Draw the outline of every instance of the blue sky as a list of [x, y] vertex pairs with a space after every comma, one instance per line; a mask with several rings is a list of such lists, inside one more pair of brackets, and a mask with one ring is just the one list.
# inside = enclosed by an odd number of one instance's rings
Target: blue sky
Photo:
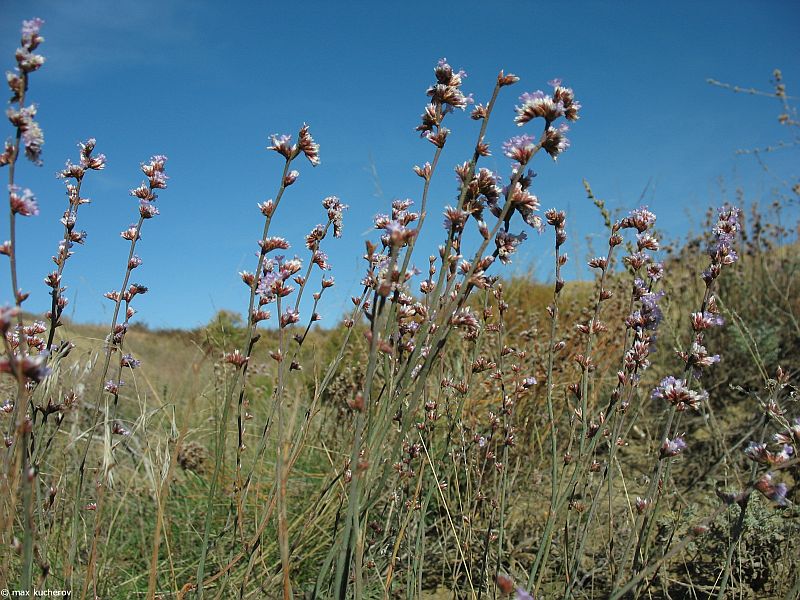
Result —
[[[81, 209], [78, 226], [90, 235], [66, 266], [68, 314], [81, 321], [107, 322], [112, 306], [101, 294], [119, 286], [128, 248], [118, 233], [136, 218], [136, 204], [127, 191], [142, 181], [138, 165], [156, 153], [169, 155], [170, 187], [159, 196], [160, 217], [147, 223], [138, 252], [145, 262], [135, 274], [151, 291], [138, 299], [139, 319], [155, 327], [193, 327], [206, 323], [217, 309], [244, 310], [248, 298], [236, 272], [253, 269], [262, 220], [255, 204], [273, 196], [282, 162], [266, 148], [271, 132], [294, 133], [306, 121], [321, 148], [322, 165], [314, 169], [303, 162], [299, 181], [288, 192], [272, 228], [304, 256], [303, 235], [325, 217], [319, 201], [335, 194], [352, 207], [345, 217], [345, 238], [325, 241], [338, 285], [330, 290], [323, 314], [330, 325], [356, 292], [363, 268], [360, 258], [375, 213], [385, 212], [392, 198], [420, 198], [421, 184], [410, 168], [431, 158], [433, 147], [414, 133], [436, 61], [441, 57], [469, 73], [463, 88], [485, 103], [499, 68], [519, 75], [523, 81], [504, 91], [487, 136], [495, 151], [484, 165], [508, 174], [500, 143], [520, 131], [513, 123], [513, 108], [520, 93], [545, 88], [549, 78], [562, 77], [583, 104], [582, 118], [571, 128], [572, 147], [554, 164], [547, 156], [537, 157], [535, 190], [544, 207], [568, 209], [572, 278], [586, 275], [580, 266], [601, 220], [586, 200], [581, 181], [584, 176], [612, 208], [622, 210], [638, 206], [641, 197], [658, 214], [660, 227], [678, 236], [695, 227], [704, 209], [742, 186], [749, 200], [769, 200], [777, 178], [796, 174], [796, 150], [771, 154], [768, 174], [751, 157], [734, 155], [737, 149], [763, 146], [789, 137], [775, 120], [780, 108], [774, 100], [732, 93], [706, 84], [706, 77], [766, 89], [773, 69], [781, 68], [791, 91], [800, 89], [799, 2], [571, 2], [563, 7], [550, 2], [369, 3], [319, 2], [108, 2], [104, 0], [0, 1], [0, 64], [11, 69], [21, 19], [44, 17], [46, 67], [33, 75], [29, 98], [37, 104], [45, 136], [44, 167], [22, 166], [17, 183], [36, 192], [42, 214], [22, 222], [19, 249], [22, 286], [32, 295], [25, 307], [43, 312], [49, 297], [42, 281], [61, 233], [58, 221], [66, 205], [63, 186], [53, 175], [68, 157], [76, 161], [76, 142], [93, 135], [110, 162], [106, 171], [89, 174], [83, 189], [93, 202]], [[421, 267], [440, 236], [441, 207], [454, 201], [455, 183], [452, 166], [468, 158], [478, 127], [466, 114], [455, 114], [448, 125], [453, 131], [431, 196], [429, 218], [416, 261]], [[551, 236], [533, 236], [505, 272], [549, 276]]]

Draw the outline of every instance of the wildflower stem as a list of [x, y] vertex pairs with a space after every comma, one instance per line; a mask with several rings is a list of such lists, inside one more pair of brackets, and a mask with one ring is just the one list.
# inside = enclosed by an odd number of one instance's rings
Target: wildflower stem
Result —
[[503, 561], [503, 546], [505, 534], [505, 524], [507, 504], [507, 495], [509, 446], [507, 436], [511, 435], [511, 427], [512, 423], [511, 412], [512, 408], [506, 406], [506, 391], [504, 371], [505, 341], [505, 303], [502, 296], [502, 285], [499, 285], [497, 290], [498, 310], [499, 316], [498, 345], [499, 351], [498, 366], [501, 377], [500, 383], [501, 403], [503, 415], [503, 429], [502, 470], [499, 479], [500, 507], [499, 507], [497, 547], [497, 558], [494, 577], [495, 581], [494, 591], [496, 595], [497, 580]]
[[[28, 403], [28, 392], [22, 364], [27, 351], [27, 341], [23, 329], [23, 314], [21, 308], [23, 298], [19, 289], [17, 272], [16, 213], [11, 204], [11, 195], [15, 187], [16, 163], [18, 159], [23, 128], [17, 126], [10, 159], [8, 164], [9, 172], [8, 192], [9, 196], [9, 233], [10, 241], [9, 264], [12, 293], [17, 311], [16, 317], [18, 334], [18, 348], [8, 352], [11, 369], [17, 381], [17, 390], [9, 428], [9, 433], [14, 442], [11, 452], [6, 453], [5, 470], [5, 480], [10, 483], [7, 507], [8, 513], [2, 520], [0, 532], [4, 537], [7, 530], [13, 527], [13, 516], [21, 473], [23, 508], [23, 569], [20, 588], [29, 592], [32, 588], [32, 571], [34, 536], [32, 516], [32, 487], [36, 477], [30, 478], [26, 475], [30, 469], [29, 444], [31, 434], [25, 426]], [[28, 73], [23, 70], [20, 74], [22, 82], [18, 100], [18, 109], [23, 109], [25, 102], [25, 93], [28, 88]]]
[[[639, 572], [642, 566], [646, 561], [646, 557], [641, 555], [642, 548], [646, 546], [648, 537], [657, 512], [657, 508], [663, 494], [662, 489], [667, 483], [671, 466], [671, 461], [662, 456], [659, 456], [654, 467], [646, 497], [650, 504], [638, 520], [640, 527], [634, 526], [631, 531], [631, 537], [638, 528], [638, 535], [636, 544], [632, 544], [632, 539], [628, 540], [627, 549], [622, 563], [623, 567], [630, 559], [630, 552], [633, 551], [633, 573]], [[675, 405], [671, 405], [668, 409], [665, 423], [659, 444], [672, 435], [672, 426], [677, 410]], [[706, 286], [700, 309], [701, 314], [705, 312], [713, 290], [713, 282], [709, 282]], [[693, 368], [690, 361], [688, 361], [684, 372], [687, 386], [691, 383], [693, 375]], [[698, 342], [702, 340], [702, 334], [697, 334]]]
[[[627, 387], [628, 393], [624, 406], [629, 406], [634, 394], [636, 381], [639, 376], [639, 364], [638, 361], [628, 373], [626, 379], [619, 381], [605, 411], [606, 417], [611, 417], [613, 424], [607, 461], [601, 475], [583, 527], [583, 532], [577, 544], [572, 560], [571, 574], [568, 581], [565, 598], [569, 597], [577, 581], [577, 573], [586, 543], [588, 539], [595, 514], [600, 504], [600, 498], [603, 488], [603, 483], [607, 476], [609, 511], [609, 558], [612, 580], [616, 571], [616, 564], [613, 551], [613, 509], [612, 505], [613, 495], [613, 467], [617, 452], [618, 445], [625, 418], [625, 411], [619, 410], [611, 412], [616, 403], [615, 398], [619, 397]], [[626, 360], [629, 348], [633, 342], [644, 339], [645, 333], [643, 326], [637, 324], [632, 339], [626, 327], [622, 353], [622, 373], [626, 372]], [[638, 269], [633, 272], [634, 279], [627, 314], [632, 314], [637, 293], [636, 277], [638, 273]], [[648, 289], [648, 293], [652, 292], [652, 284]]]
[[[348, 497], [348, 513], [337, 566], [335, 589], [339, 599], [344, 600], [349, 566], [355, 552], [356, 567], [355, 572], [355, 600], [361, 600], [362, 575], [359, 567], [362, 559], [359, 552], [355, 551], [362, 534], [360, 527], [360, 494], [359, 483], [361, 478], [360, 453], [366, 417], [371, 411], [373, 402], [372, 397], [372, 386], [377, 362], [379, 337], [386, 298], [378, 295], [377, 291], [373, 295], [371, 323], [371, 334], [369, 356], [363, 388], [363, 408], [357, 411], [350, 465], [352, 476]], [[397, 249], [393, 247], [389, 259], [388, 276], [393, 273], [397, 260]]]
[[[521, 179], [528, 162], [520, 165], [513, 175], [506, 196], [506, 201], [492, 231], [475, 252], [470, 269], [463, 276], [464, 285], [450, 302], [445, 304], [428, 319], [420, 330], [419, 339], [427, 340], [432, 330], [434, 323], [438, 327], [431, 340], [430, 351], [414, 376], [415, 365], [422, 350], [423, 343], [417, 345], [398, 374], [397, 390], [405, 392], [409, 390], [407, 407], [402, 420], [402, 430], [407, 432], [411, 423], [411, 419], [417, 410], [420, 396], [424, 389], [424, 385], [409, 385], [412, 377], [417, 381], [424, 381], [439, 354], [452, 327], [448, 322], [448, 316], [461, 307], [474, 286], [470, 280], [478, 266], [478, 262], [488, 246], [490, 240], [494, 239], [507, 217], [511, 216], [512, 204], [510, 200], [511, 192]], [[454, 238], [452, 230], [449, 235], [442, 260], [442, 266], [433, 295], [436, 298], [448, 298], [454, 278], [450, 279], [446, 289], [442, 294], [450, 259], [450, 250]], [[383, 469], [377, 485], [373, 489], [380, 490], [388, 477], [390, 466], [395, 460], [399, 449], [395, 446]], [[546, 138], [548, 124], [546, 124], [539, 142], [531, 151], [530, 158], [536, 155], [541, 148]]]
[[[738, 505], [739, 509], [739, 514], [736, 522], [732, 530], [728, 545], [725, 564], [720, 581], [717, 596], [717, 600], [724, 600], [725, 595], [732, 568], [733, 555], [745, 528], [744, 520], [751, 496], [747, 495]], [[758, 463], [754, 461], [751, 467], [750, 479], [755, 482], [758, 469]], [[764, 439], [769, 421], [768, 417], [765, 416], [761, 439]], [[774, 400], [777, 394], [773, 390], [771, 400]]]
[[[269, 236], [270, 226], [287, 186], [286, 183], [293, 158], [287, 158], [285, 162], [273, 208], [265, 217], [262, 233], [259, 255], [253, 281], [250, 285], [250, 290], [247, 314], [248, 329], [247, 333], [244, 362], [241, 369], [237, 371], [234, 378], [232, 390], [238, 390], [238, 401], [237, 416], [239, 448], [244, 444], [244, 418], [243, 409], [246, 392], [248, 368], [253, 349], [259, 338], [257, 334], [258, 323], [254, 314], [255, 303], [259, 279], [266, 261], [267, 251], [266, 242]], [[246, 498], [251, 479], [249, 475], [239, 491], [238, 506], [242, 507]], [[241, 449], [236, 452], [236, 475], [237, 481], [241, 481]], [[260, 458], [260, 453], [253, 458], [253, 469]], [[203, 577], [199, 576], [197, 582], [199, 586]], [[208, 501], [210, 505], [214, 498], [209, 497]]]
[[[19, 310], [17, 317], [17, 323], [21, 330], [23, 326], [23, 316], [21, 310], [22, 301], [19, 295], [16, 249], [16, 213], [11, 206], [9, 212], [9, 229], [11, 248], [9, 255], [9, 262], [12, 291], [16, 306]], [[22, 133], [22, 127], [18, 125], [13, 144], [13, 148], [8, 166], [9, 172], [9, 198], [15, 186], [16, 165], [19, 155]], [[18, 109], [22, 110], [25, 105], [25, 97], [28, 86], [28, 73], [24, 71], [20, 75], [22, 82], [18, 102]], [[20, 335], [20, 352], [24, 352], [27, 343], [23, 335]]]
[[[283, 402], [285, 361], [281, 359], [278, 366], [278, 380], [275, 398], [278, 414], [278, 438], [276, 464], [276, 478], [278, 485], [278, 538], [280, 550], [283, 581], [283, 600], [290, 600], [291, 596], [290, 569], [286, 498], [286, 485], [288, 475], [284, 473], [285, 466], [284, 462], [286, 450], [285, 445], [286, 426], [285, 419], [285, 409]], [[281, 357], [285, 356], [285, 329], [282, 322], [279, 326], [279, 352]], [[277, 298], [277, 313], [281, 316], [281, 299], [280, 294]]]
[[[569, 482], [565, 485], [557, 503], [551, 503], [551, 506], [534, 563], [529, 574], [527, 589], [532, 591], [536, 597], [544, 570], [543, 566], [546, 562], [551, 548], [551, 537], [554, 531], [555, 522], [573, 489], [579, 474], [583, 475], [583, 470], [579, 465], [587, 467], [589, 460], [600, 437], [596, 435], [589, 438], [589, 448], [585, 447], [590, 420], [588, 415], [587, 402], [589, 379], [589, 365], [594, 337], [592, 324], [598, 321], [606, 277], [608, 269], [603, 269], [599, 282], [597, 296], [584, 353], [586, 364], [582, 366], [580, 389], [581, 393], [581, 415], [580, 450], [579, 459], [574, 468]], [[615, 245], [610, 243], [606, 257], [606, 264], [610, 263]]]
[[[248, 325], [245, 360], [241, 368], [236, 373], [231, 383], [230, 392], [238, 391], [238, 434], [241, 447], [243, 439], [243, 407], [246, 390], [248, 364], [255, 344], [258, 340], [257, 332], [258, 322], [253, 315], [258, 281], [266, 259], [266, 245], [262, 242], [254, 276], [254, 280], [250, 285], [247, 319]], [[199, 600], [203, 600], [205, 564], [207, 558], [208, 540], [210, 535], [213, 501], [216, 494], [217, 482], [222, 466], [228, 416], [229, 400], [226, 389], [225, 401], [217, 439], [219, 445], [216, 450], [215, 467], [206, 502], [206, 515], [203, 540], [203, 546], [199, 559], [195, 586]], [[284, 166], [274, 204], [271, 211], [265, 217], [261, 240], [265, 243], [268, 237], [272, 218], [279, 205], [287, 186], [287, 177], [293, 158], [287, 157]], [[237, 506], [242, 507], [251, 480], [249, 476], [238, 493]], [[240, 451], [236, 450], [236, 473], [237, 481], [241, 480], [241, 462]], [[260, 454], [253, 459], [253, 469], [260, 459]]]
[[50, 322], [47, 344], [47, 349], [51, 350], [53, 345], [56, 329], [61, 325], [60, 318], [59, 300], [61, 297], [61, 278], [66, 264], [66, 260], [69, 251], [68, 249], [71, 242], [70, 236], [71, 230], [68, 224], [71, 219], [76, 219], [80, 202], [80, 195], [83, 179], [82, 173], [76, 180], [74, 195], [70, 195], [70, 200], [67, 212], [65, 218], [63, 241], [64, 255], [59, 257], [60, 259], [57, 265], [57, 272], [56, 282], [51, 291], [51, 299]]
[[[79, 514], [87, 457], [93, 437], [93, 433], [98, 424], [101, 404], [105, 393], [104, 383], [109, 369], [112, 354], [121, 347], [121, 339], [118, 345], [114, 339], [123, 293], [127, 288], [131, 272], [131, 260], [134, 255], [137, 242], [145, 219], [140, 215], [130, 242], [129, 254], [123, 282], [116, 299], [109, 336], [108, 336], [102, 373], [100, 379], [99, 389], [92, 418], [92, 424], [87, 434], [80, 463], [73, 510], [72, 533], [70, 548], [70, 558], [66, 571], [67, 580], [72, 584], [72, 567], [77, 546]], [[104, 437], [106, 445], [106, 452], [104, 452], [103, 483], [98, 482], [98, 486], [105, 485], [111, 465], [110, 444], [110, 437], [108, 407], [106, 403]], [[84, 590], [88, 584], [88, 579], [93, 576], [96, 544], [100, 529], [95, 525], [89, 563], [87, 565], [87, 579], [84, 583]], [[103, 513], [105, 494], [99, 493], [97, 500], [96, 507], [94, 511], [94, 524], [102, 523], [101, 517]]]

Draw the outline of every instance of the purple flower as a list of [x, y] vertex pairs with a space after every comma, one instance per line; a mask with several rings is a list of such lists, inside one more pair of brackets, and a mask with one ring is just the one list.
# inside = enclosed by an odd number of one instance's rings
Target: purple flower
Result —
[[9, 198], [11, 211], [22, 216], [35, 216], [39, 214], [38, 205], [34, 196], [30, 189], [21, 190], [17, 185], [9, 185]]
[[800, 418], [795, 418], [788, 429], [774, 435], [774, 440], [776, 443], [787, 444], [793, 443], [800, 444]]
[[407, 227], [401, 222], [395, 219], [391, 219], [386, 215], [377, 215], [375, 218], [375, 228], [382, 229], [386, 232], [381, 237], [381, 241], [387, 246], [402, 246], [409, 242], [416, 235], [416, 230]]
[[120, 364], [123, 367], [128, 367], [132, 369], [138, 368], [141, 364], [141, 361], [136, 359], [130, 354], [125, 354], [121, 357]]
[[19, 308], [15, 306], [10, 307], [6, 306], [0, 306], [0, 334], [5, 335], [9, 330], [15, 317], [16, 317], [19, 312]]
[[570, 142], [565, 134], [570, 128], [565, 122], [556, 127], [549, 126], [545, 134], [545, 139], [541, 147], [556, 161], [558, 156], [570, 147]]
[[639, 251], [623, 257], [623, 262], [631, 269], [636, 272], [649, 263], [653, 258], [645, 252]]
[[42, 161], [41, 160], [42, 147], [44, 143], [44, 138], [43, 133], [39, 125], [36, 121], [31, 120], [26, 128], [22, 133], [22, 141], [24, 145], [26, 157], [35, 164], [40, 165]]
[[113, 344], [121, 344], [127, 332], [128, 327], [128, 323], [121, 323], [115, 327], [113, 332], [110, 337]]
[[515, 107], [517, 114], [514, 121], [520, 126], [525, 124], [536, 118], [543, 118], [549, 123], [554, 121], [565, 114], [565, 108], [563, 102], [554, 100], [554, 98], [545, 94], [540, 89], [532, 93], [525, 93], [520, 96], [520, 105]]
[[578, 111], [582, 107], [580, 103], [575, 100], [573, 89], [561, 86], [561, 79], [555, 79], [548, 83], [554, 86], [553, 100], [561, 103], [564, 109], [564, 115], [566, 119], [573, 122], [579, 119]]
[[527, 235], [523, 232], [518, 235], [514, 235], [510, 233], [501, 231], [497, 235], [495, 240], [497, 256], [503, 264], [507, 264], [511, 262], [511, 255], [515, 252], [518, 245], [527, 238]]
[[529, 135], [515, 136], [503, 143], [503, 151], [505, 155], [521, 164], [527, 164], [531, 157], [535, 147], [534, 138]]
[[152, 191], [147, 184], [143, 183], [138, 187], [130, 190], [130, 195], [138, 198], [141, 200], [151, 201], [155, 199], [155, 195]]
[[164, 171], [166, 163], [168, 159], [165, 155], [153, 155], [148, 163], [141, 164], [141, 170], [149, 180], [150, 187], [162, 189], [167, 187], [166, 184], [167, 177]]
[[291, 143], [291, 136], [287, 134], [273, 134], [270, 136], [272, 144], [268, 148], [268, 150], [272, 150], [277, 152], [283, 156], [288, 160], [294, 157], [296, 149]]
[[236, 368], [240, 368], [248, 362], [249, 358], [244, 355], [237, 349], [230, 353], [225, 353], [223, 356], [223, 362], [234, 365]]
[[280, 279], [274, 271], [266, 271], [259, 280], [256, 292], [259, 296], [266, 297], [271, 297], [273, 294], [273, 290], [276, 283], [280, 281]]
[[312, 263], [317, 265], [321, 270], [330, 270], [330, 264], [326, 261], [328, 261], [328, 255], [324, 252], [318, 250], [313, 253], [312, 259]]
[[779, 505], [783, 506], [787, 503], [786, 497], [788, 490], [787, 485], [781, 482], [773, 487], [768, 497]]
[[36, 17], [30, 20], [25, 20], [22, 22], [21, 37], [21, 44], [28, 50], [34, 50], [44, 39], [40, 34], [40, 30], [45, 21], [40, 18]]
[[279, 264], [279, 275], [284, 282], [302, 269], [302, 261], [297, 257], [287, 260], [283, 260], [283, 257], [277, 257]]
[[[461, 79], [468, 77], [467, 73], [462, 69], [455, 73], [454, 73], [452, 68], [448, 63], [446, 58], [442, 57], [437, 61], [437, 65], [434, 71], [438, 81], [441, 83], [446, 83], [450, 85], [455, 85], [459, 84]], [[454, 77], [458, 78], [458, 80], [454, 82]]]
[[650, 280], [654, 282], [659, 280], [663, 277], [664, 271], [664, 267], [662, 263], [652, 263], [647, 266], [647, 273]]
[[724, 319], [719, 315], [707, 312], [696, 312], [691, 314], [691, 321], [692, 327], [695, 332], [699, 332], [717, 326], [722, 326], [724, 323]]
[[755, 488], [767, 498], [782, 506], [786, 504], [787, 487], [785, 483], [772, 484], [773, 478], [772, 473], [765, 473], [755, 484]]
[[462, 232], [465, 224], [469, 216], [468, 212], [449, 206], [445, 206], [443, 227], [447, 231]]
[[7, 111], [7, 116], [12, 125], [16, 127], [19, 131], [25, 150], [26, 157], [35, 164], [40, 165], [42, 148], [44, 141], [44, 135], [39, 125], [35, 120], [37, 109], [36, 105], [31, 105], [15, 110], [10, 107]]
[[[19, 48], [16, 53], [16, 58], [18, 66], [18, 72], [27, 73], [33, 72], [41, 68], [45, 62], [45, 57], [31, 52], [25, 48]], [[9, 84], [14, 94], [12, 101], [18, 101], [21, 94], [21, 78], [13, 73], [11, 78], [9, 78]]]
[[475, 314], [467, 307], [460, 309], [451, 316], [450, 324], [456, 327], [462, 328], [469, 332], [474, 332], [478, 330], [479, 326], [478, 320]]
[[659, 250], [659, 243], [656, 237], [649, 233], [645, 232], [637, 235], [637, 246], [640, 251], [644, 250], [657, 251]]
[[687, 445], [682, 437], [678, 436], [672, 440], [665, 438], [660, 450], [661, 458], [672, 457], [676, 456], [686, 449]]
[[719, 362], [721, 357], [718, 354], [714, 355], [709, 355], [707, 349], [696, 341], [693, 342], [689, 352], [679, 352], [678, 354], [685, 363], [689, 366], [694, 367], [694, 372], [696, 376], [700, 376], [703, 368], [709, 367]]
[[85, 169], [96, 170], [103, 170], [106, 165], [106, 157], [103, 153], [92, 157], [92, 153], [96, 145], [96, 141], [95, 138], [91, 138], [84, 142], [79, 143], [80, 153], [81, 158], [80, 159], [81, 166]]
[[[21, 47], [16, 50], [16, 57], [19, 73], [29, 73], [37, 70], [46, 62], [44, 57], [32, 52], [45, 40], [40, 34], [40, 29], [44, 22], [42, 19], [34, 18], [35, 19], [23, 21], [21, 33]], [[10, 86], [14, 94], [12, 102], [18, 101], [22, 92], [22, 79], [17, 73], [13, 73], [8, 76]]]
[[275, 206], [273, 200], [270, 199], [262, 203], [256, 203], [261, 213], [266, 217], [271, 217], [274, 211]]
[[284, 188], [294, 184], [299, 176], [300, 175], [299, 171], [295, 170], [291, 170], [284, 178], [283, 182]]
[[298, 140], [297, 149], [302, 152], [314, 167], [320, 165], [319, 150], [319, 144], [316, 143], [310, 134], [308, 125], [304, 123], [298, 135]]
[[[0, 357], [0, 373], [7, 373], [15, 376], [18, 368], [15, 363], [21, 360], [21, 369], [24, 377], [35, 382], [40, 383], [51, 373], [51, 369], [46, 364], [48, 352], [41, 352], [36, 355], [25, 355], [21, 357], [16, 353], [13, 361], [6, 357]], [[4, 326], [2, 317], [0, 317], [0, 325]], [[8, 309], [4, 309], [8, 313]]]
[[744, 452], [750, 459], [758, 463], [772, 466], [781, 465], [789, 460], [794, 452], [793, 447], [785, 443], [779, 452], [772, 452], [767, 449], [767, 444], [751, 441]]
[[322, 203], [323, 207], [327, 210], [328, 218], [334, 226], [334, 238], [340, 238], [342, 234], [343, 220], [343, 212], [349, 208], [348, 205], [342, 203], [340, 199], [336, 196], [329, 196], [324, 199]]
[[150, 177], [149, 181], [151, 189], [163, 189], [167, 187], [168, 176], [161, 171], [156, 170]]
[[[460, 89], [463, 80], [468, 75], [462, 70], [455, 72], [444, 57], [438, 61], [434, 71], [437, 83], [428, 88], [427, 93], [433, 105], [440, 104], [444, 106], [444, 113], [451, 111], [456, 108], [464, 109], [469, 104], [473, 103], [471, 96], [465, 96]], [[423, 124], [419, 127], [427, 128], [438, 124], [435, 118], [433, 123], [427, 123], [423, 117]]]
[[655, 330], [663, 319], [663, 314], [658, 304], [665, 295], [664, 291], [646, 293], [641, 297], [642, 307], [641, 313], [645, 320], [644, 325], [646, 329]]
[[300, 318], [299, 312], [292, 309], [287, 309], [280, 317], [280, 327], [283, 328], [295, 323], [299, 322]]
[[258, 240], [258, 244], [262, 249], [266, 253], [277, 249], [284, 250], [289, 249], [290, 245], [288, 241], [281, 237], [273, 236], [275, 237], [268, 237], [264, 240]]
[[424, 136], [427, 140], [439, 148], [443, 148], [446, 142], [446, 140], [450, 132], [450, 130], [444, 127], [439, 127], [436, 133], [431, 132], [427, 132]]
[[11, 160], [11, 158], [14, 153], [14, 147], [10, 140], [6, 140], [4, 146], [3, 152], [0, 152], [0, 166], [4, 166], [8, 164]]
[[[65, 164], [65, 168], [56, 174], [57, 177], [63, 179], [73, 178], [77, 180], [82, 179], [85, 173], [85, 170], [84, 166], [72, 164], [70, 160], [67, 160]], [[68, 187], [67, 192], [69, 197], [71, 198], [77, 195], [77, 190], [73, 192], [71, 184], [66, 184]]]
[[395, 234], [402, 233], [407, 229], [399, 221], [395, 220], [389, 220], [383, 228], [387, 233], [394, 235]]
[[313, 250], [319, 247], [319, 243], [325, 238], [326, 234], [326, 229], [322, 224], [317, 224], [306, 236], [306, 246], [309, 250]]
[[668, 376], [662, 380], [658, 387], [653, 390], [651, 396], [654, 399], [661, 399], [672, 403], [680, 412], [689, 408], [697, 409], [700, 403], [708, 398], [706, 392], [696, 392], [687, 387], [685, 380], [676, 378], [672, 376]]
[[139, 209], [140, 215], [145, 219], [150, 219], [159, 214], [159, 211], [155, 205], [151, 202], [144, 200], [140, 200]]
[[739, 209], [731, 206], [726, 206], [718, 209], [718, 222], [712, 232], [717, 236], [732, 236], [739, 230]]
[[590, 268], [598, 268], [602, 270], [606, 269], [608, 262], [606, 257], [598, 257], [591, 258], [587, 263]]
[[131, 224], [128, 228], [120, 233], [120, 236], [124, 239], [131, 241], [141, 239], [141, 236], [136, 224]]
[[628, 216], [623, 219], [620, 223], [620, 228], [636, 228], [639, 233], [643, 233], [654, 225], [656, 220], [656, 215], [648, 210], [647, 206], [643, 206], [630, 212]]
[[732, 265], [738, 260], [738, 256], [733, 247], [736, 234], [739, 228], [739, 209], [725, 205], [720, 209], [717, 223], [713, 230], [714, 238], [709, 245], [708, 253], [711, 258], [711, 264], [701, 274], [708, 287], [719, 275], [723, 266]]
[[119, 388], [123, 386], [125, 382], [121, 380], [117, 382], [112, 380], [108, 380], [104, 386], [105, 391], [116, 396], [119, 392]]
[[392, 201], [392, 206], [393, 212], [407, 211], [407, 209], [411, 207], [414, 203], [412, 199], [407, 198], [405, 199], [396, 199]]

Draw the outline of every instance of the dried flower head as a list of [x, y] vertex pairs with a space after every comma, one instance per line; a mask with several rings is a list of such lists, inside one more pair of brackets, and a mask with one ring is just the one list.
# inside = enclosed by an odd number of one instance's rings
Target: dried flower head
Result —
[[686, 410], [688, 408], [697, 409], [702, 401], [707, 400], [707, 393], [694, 391], [688, 388], [685, 380], [676, 378], [672, 376], [668, 376], [661, 381], [660, 385], [653, 390], [651, 396], [655, 399], [660, 399], [668, 401], [680, 411]]
[[662, 458], [673, 457], [678, 455], [686, 449], [687, 445], [682, 437], [678, 436], [671, 440], [667, 437], [662, 444], [660, 450], [660, 455]]
[[30, 189], [21, 190], [17, 185], [9, 185], [9, 199], [11, 211], [22, 216], [35, 216], [39, 214], [39, 210], [38, 205], [34, 196]]
[[755, 484], [755, 488], [767, 498], [772, 501], [781, 506], [785, 505], [787, 501], [786, 497], [788, 489], [785, 483], [773, 484], [773, 477], [771, 473], [765, 473]]
[[535, 142], [533, 137], [529, 135], [519, 135], [511, 138], [503, 143], [503, 151], [506, 156], [522, 165], [526, 165], [530, 160], [535, 149]]
[[565, 123], [561, 123], [558, 127], [549, 126], [545, 134], [545, 138], [542, 144], [542, 148], [556, 161], [558, 156], [569, 148], [570, 142], [565, 133], [569, 130], [569, 126]]
[[656, 219], [656, 215], [643, 206], [630, 212], [629, 215], [622, 219], [619, 224], [621, 228], [635, 228], [640, 234], [643, 233], [652, 227], [655, 223]]
[[549, 124], [564, 115], [564, 105], [562, 101], [556, 100], [551, 96], [546, 94], [542, 90], [538, 90], [532, 93], [525, 93], [520, 96], [520, 100], [521, 104], [515, 107], [517, 114], [515, 121], [519, 127], [536, 118], [544, 118]]
[[304, 124], [300, 130], [298, 136], [298, 140], [297, 149], [304, 154], [311, 164], [313, 166], [317, 166], [320, 164], [319, 151], [319, 144], [316, 143], [310, 134], [308, 125]]
[[343, 222], [343, 212], [349, 208], [348, 205], [342, 203], [340, 199], [336, 196], [328, 196], [322, 201], [323, 208], [327, 209], [328, 218], [333, 225], [335, 238], [340, 238], [342, 234]]

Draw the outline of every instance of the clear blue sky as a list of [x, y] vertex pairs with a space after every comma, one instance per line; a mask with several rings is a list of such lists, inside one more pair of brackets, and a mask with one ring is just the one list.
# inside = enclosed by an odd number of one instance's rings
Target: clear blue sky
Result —
[[[767, 89], [773, 67], [782, 68], [791, 92], [800, 93], [800, 3], [796, 2], [511, 2], [274, 2], [52, 0], [23, 2], [0, 0], [0, 64], [11, 69], [21, 20], [37, 16], [45, 18], [44, 68], [33, 75], [29, 98], [37, 104], [46, 139], [43, 168], [24, 166], [17, 181], [37, 193], [42, 215], [22, 222], [20, 249], [23, 287], [33, 293], [27, 309], [44, 311], [49, 297], [42, 281], [61, 233], [58, 221], [66, 205], [63, 186], [53, 175], [68, 157], [76, 161], [76, 141], [92, 136], [109, 159], [106, 171], [88, 174], [84, 189], [93, 202], [80, 210], [79, 227], [90, 235], [67, 265], [68, 314], [81, 321], [107, 322], [112, 304], [101, 295], [119, 286], [128, 247], [118, 233], [136, 218], [136, 204], [127, 191], [142, 181], [137, 165], [157, 153], [169, 155], [170, 187], [159, 196], [160, 216], [146, 224], [138, 254], [145, 260], [135, 275], [151, 292], [138, 299], [139, 319], [154, 327], [194, 327], [208, 321], [217, 309], [244, 310], [247, 298], [236, 272], [252, 269], [262, 220], [255, 204], [274, 195], [282, 161], [266, 149], [271, 132], [294, 133], [306, 121], [321, 147], [322, 166], [313, 169], [303, 160], [300, 179], [288, 192], [272, 231], [288, 238], [304, 259], [303, 234], [325, 217], [319, 202], [332, 193], [350, 205], [343, 239], [325, 241], [337, 281], [323, 312], [330, 325], [356, 292], [363, 269], [360, 257], [375, 213], [385, 212], [392, 198], [420, 198], [421, 184], [410, 168], [431, 158], [433, 147], [414, 133], [436, 61], [441, 57], [469, 73], [463, 88], [485, 103], [500, 67], [521, 76], [522, 82], [504, 91], [488, 135], [495, 153], [484, 165], [508, 173], [508, 162], [499, 150], [502, 141], [521, 132], [513, 125], [513, 107], [522, 92], [546, 88], [547, 80], [561, 76], [583, 105], [581, 120], [571, 128], [572, 147], [554, 164], [545, 156], [537, 157], [535, 190], [545, 207], [568, 208], [574, 278], [587, 251], [586, 236], [601, 229], [599, 217], [586, 201], [581, 181], [584, 176], [613, 209], [636, 207], [643, 192], [663, 228], [678, 236], [695, 226], [704, 208], [721, 200], [720, 178], [729, 192], [741, 185], [750, 199], [768, 199], [775, 182], [749, 157], [735, 157], [735, 149], [759, 147], [788, 137], [775, 121], [779, 106], [773, 100], [730, 93], [705, 83], [706, 77]], [[467, 158], [477, 130], [467, 115], [456, 114], [449, 124], [453, 131], [431, 199], [430, 217], [417, 261], [421, 267], [440, 235], [441, 207], [454, 201], [455, 181], [451, 166]], [[551, 239], [531, 239], [506, 272], [549, 274]], [[796, 150], [770, 157], [776, 175], [795, 174]]]

